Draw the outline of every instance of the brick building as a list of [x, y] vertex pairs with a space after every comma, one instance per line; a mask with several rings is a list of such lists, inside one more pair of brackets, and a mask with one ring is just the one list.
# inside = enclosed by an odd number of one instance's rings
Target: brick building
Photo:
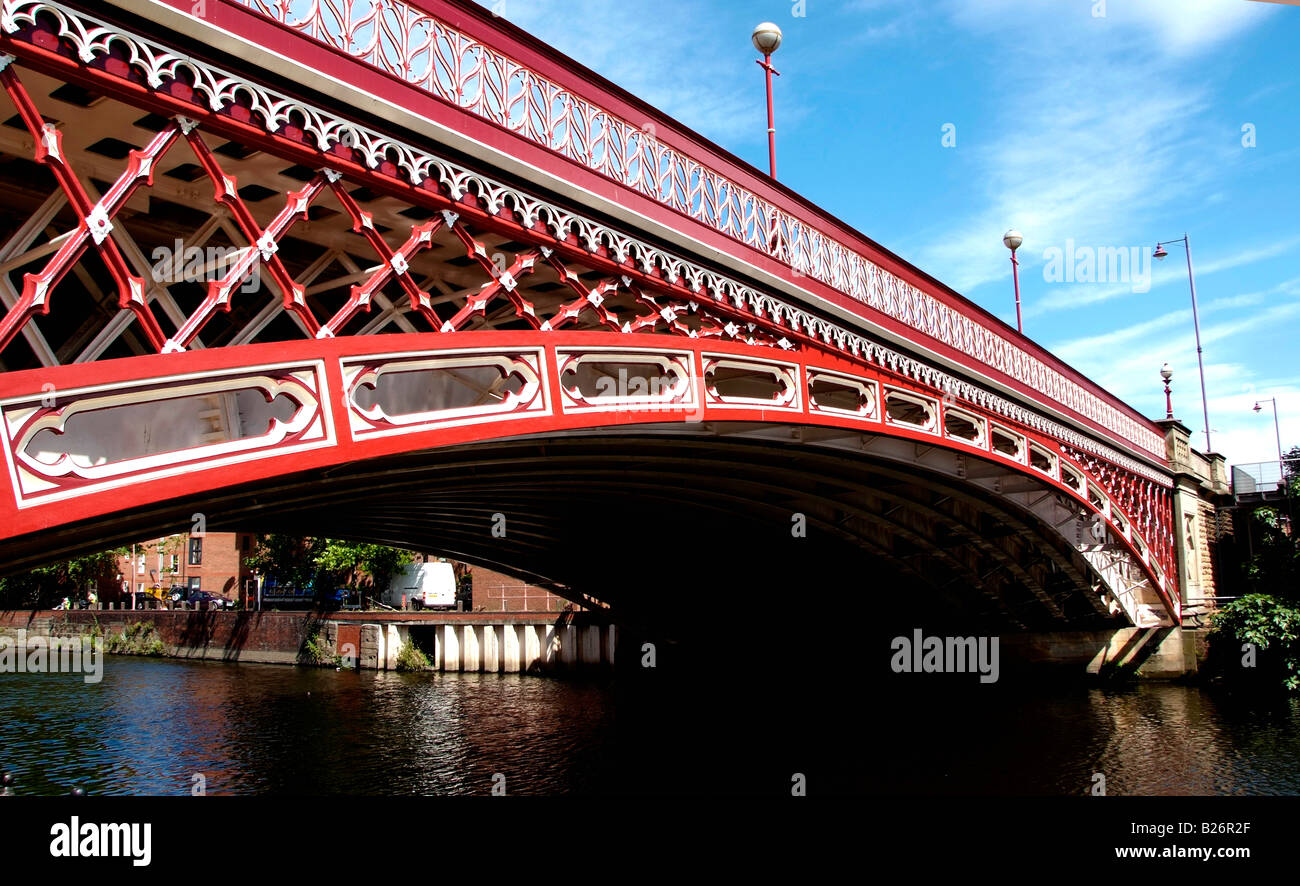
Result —
[[163, 590], [179, 585], [210, 592], [235, 601], [243, 599], [243, 594], [256, 592], [256, 584], [251, 571], [243, 562], [245, 558], [251, 556], [256, 545], [256, 536], [250, 533], [211, 532], [201, 535], [180, 534], [133, 545], [128, 555], [118, 560], [123, 591], [143, 592], [155, 588]]

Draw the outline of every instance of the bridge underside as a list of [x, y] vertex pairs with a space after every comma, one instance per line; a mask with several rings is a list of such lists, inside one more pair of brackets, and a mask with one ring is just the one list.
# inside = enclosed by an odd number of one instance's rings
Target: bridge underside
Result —
[[[249, 485], [235, 494], [207, 495], [124, 512], [3, 544], [9, 568], [64, 554], [173, 530], [199, 511], [207, 516], [209, 531], [227, 528], [344, 537], [438, 552], [533, 580], [578, 601], [632, 615], [703, 606], [815, 605], [920, 620], [1043, 630], [1125, 624], [1122, 615], [1107, 610], [1083, 556], [1034, 514], [976, 486], [863, 453], [860, 436], [783, 426], [736, 423], [685, 428], [679, 424], [528, 437], [439, 449], [292, 475]], [[1043, 499], [1055, 493], [1024, 484], [1024, 494]], [[895, 441], [876, 438], [883, 450]]]

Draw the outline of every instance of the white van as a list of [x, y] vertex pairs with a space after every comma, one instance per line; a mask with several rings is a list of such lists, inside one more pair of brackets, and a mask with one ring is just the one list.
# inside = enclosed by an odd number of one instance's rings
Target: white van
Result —
[[407, 564], [392, 580], [382, 599], [386, 605], [400, 608], [404, 603], [414, 609], [454, 609], [456, 605], [457, 582], [452, 563], [445, 561]]

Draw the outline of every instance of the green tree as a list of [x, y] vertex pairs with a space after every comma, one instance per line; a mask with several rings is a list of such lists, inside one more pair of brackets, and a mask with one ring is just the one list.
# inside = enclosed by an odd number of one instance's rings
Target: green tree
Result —
[[1251, 594], [1235, 600], [1215, 613], [1210, 638], [1212, 655], [1221, 670], [1228, 673], [1240, 658], [1243, 666], [1263, 678], [1260, 685], [1276, 687], [1280, 685], [1292, 691], [1300, 691], [1300, 609], [1288, 602], [1267, 594]]
[[1300, 550], [1295, 531], [1295, 508], [1300, 496], [1300, 447], [1292, 447], [1281, 463], [1284, 497], [1279, 503], [1258, 506], [1249, 514], [1247, 530], [1252, 554], [1244, 564], [1245, 575], [1258, 592], [1242, 596], [1215, 612], [1210, 637], [1210, 670], [1234, 677], [1235, 684], [1248, 685], [1248, 676], [1260, 677], [1255, 686], [1282, 686], [1292, 691], [1300, 691]]
[[316, 559], [324, 545], [324, 539], [308, 538], [271, 533], [259, 536], [253, 554], [245, 559], [245, 564], [269, 578], [273, 578], [280, 584], [295, 587], [305, 587], [314, 581], [318, 569]]
[[345, 540], [268, 534], [260, 536], [254, 554], [245, 560], [246, 564], [283, 584], [300, 587], [314, 583], [318, 589], [344, 585], [353, 589], [362, 584], [366, 576], [375, 587], [383, 586], [412, 557], [411, 552], [383, 545]]
[[1300, 544], [1296, 538], [1295, 509], [1300, 499], [1300, 447], [1293, 447], [1283, 456], [1282, 473], [1286, 498], [1274, 505], [1262, 505], [1254, 509], [1248, 517], [1252, 553], [1245, 565], [1245, 572], [1253, 587], [1264, 593], [1300, 601]]
[[413, 555], [408, 551], [378, 544], [332, 539], [327, 539], [323, 548], [315, 559], [322, 574], [332, 579], [334, 584], [344, 584], [351, 589], [359, 588], [362, 574], [367, 575], [374, 587], [382, 587], [405, 564], [411, 562]]
[[82, 597], [90, 586], [97, 588], [103, 583], [117, 584], [118, 558], [130, 554], [127, 548], [115, 548], [38, 567], [26, 573], [0, 578], [0, 606], [13, 609], [36, 608], [49, 608], [59, 603], [65, 596], [74, 599]]

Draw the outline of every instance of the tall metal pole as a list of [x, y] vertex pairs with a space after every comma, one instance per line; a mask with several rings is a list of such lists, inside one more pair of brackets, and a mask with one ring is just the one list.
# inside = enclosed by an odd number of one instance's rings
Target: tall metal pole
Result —
[[763, 22], [756, 27], [751, 35], [751, 40], [756, 50], [763, 55], [763, 59], [757, 62], [765, 71], [767, 106], [770, 176], [776, 179], [774, 104], [773, 99], [773, 84], [772, 77], [781, 75], [773, 67], [771, 63], [772, 54], [780, 47], [783, 35], [780, 28], [772, 22]]
[[1021, 311], [1021, 301], [1018, 280], [1018, 262], [1016, 258], [1016, 249], [1011, 249], [1011, 262], [1013, 266], [1013, 275], [1015, 295], [1015, 300], [1018, 332], [1023, 333], [1023, 329]]
[[1016, 255], [1018, 248], [1022, 245], [1024, 238], [1020, 231], [1011, 228], [1003, 236], [1002, 241], [1005, 247], [1010, 250], [1014, 284], [1017, 324], [1017, 331], [1023, 335], [1023, 329], [1021, 311], [1021, 302], [1018, 277], [1018, 263]]
[[763, 56], [765, 60], [761, 63], [765, 70], [767, 105], [770, 176], [775, 180], [777, 176], [775, 153], [775, 135], [773, 89], [773, 83], [772, 78], [774, 73], [780, 76], [771, 65], [771, 54]]
[[1164, 392], [1166, 396], [1166, 419], [1171, 421], [1174, 417], [1172, 406], [1170, 381], [1171, 383], [1172, 374], [1167, 363], [1162, 367], [1161, 376], [1164, 382]]
[[1164, 259], [1167, 255], [1164, 245], [1168, 243], [1182, 243], [1186, 251], [1196, 344], [1201, 387], [1207, 453], [1213, 451], [1208, 413], [1208, 397], [1206, 388], [1202, 347], [1199, 326], [1198, 306], [1189, 237], [1185, 234], [1183, 238], [1158, 242], [1152, 257], [1158, 260]]
[[1199, 331], [1198, 307], [1190, 249], [1190, 241], [1185, 233], [1183, 240], [1187, 256], [1195, 335], [1202, 392], [1203, 412], [1205, 428], [1207, 452], [1213, 452], [1210, 433], [1210, 425], [1208, 417], [1208, 402], [1203, 361], [1203, 353]]
[[1275, 424], [1275, 435], [1279, 460], [1279, 465], [1280, 471], [1282, 466], [1283, 460], [1282, 450], [1280, 440], [1280, 432], [1276, 402], [1276, 398], [1271, 398], [1273, 408]]
[[1288, 524], [1294, 532], [1295, 517], [1292, 493], [1292, 485], [1285, 476], [1285, 463], [1283, 459], [1280, 438], [1280, 430], [1276, 402], [1276, 398], [1272, 398], [1275, 423], [1275, 431], [1279, 460], [1279, 481], [1283, 486], [1287, 507]]

